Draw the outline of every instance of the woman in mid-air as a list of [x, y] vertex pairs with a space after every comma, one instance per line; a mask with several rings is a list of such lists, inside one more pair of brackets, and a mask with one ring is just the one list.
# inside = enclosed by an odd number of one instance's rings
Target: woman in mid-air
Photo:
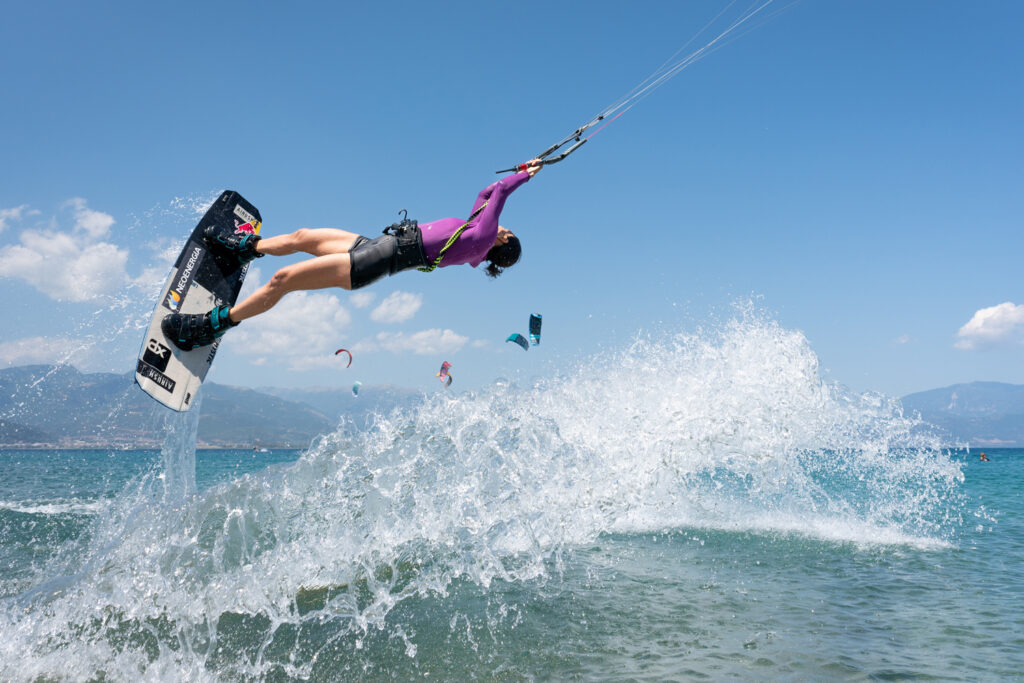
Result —
[[413, 221], [390, 227], [382, 236], [372, 239], [339, 229], [300, 229], [292, 233], [263, 239], [251, 232], [235, 232], [232, 227], [210, 226], [204, 233], [204, 239], [213, 251], [223, 256], [236, 258], [240, 265], [267, 254], [281, 256], [303, 251], [315, 257], [283, 268], [245, 300], [233, 306], [219, 306], [204, 314], [169, 313], [162, 322], [162, 331], [179, 349], [188, 350], [211, 344], [230, 328], [271, 308], [288, 292], [336, 287], [352, 290], [367, 286], [384, 276], [415, 268], [426, 270], [464, 264], [474, 267], [487, 260], [486, 274], [494, 278], [519, 260], [522, 251], [519, 239], [509, 230], [497, 224], [507, 196], [537, 173], [542, 166], [540, 160], [532, 160], [525, 170], [491, 184], [479, 194], [469, 220], [446, 218], [418, 225]]

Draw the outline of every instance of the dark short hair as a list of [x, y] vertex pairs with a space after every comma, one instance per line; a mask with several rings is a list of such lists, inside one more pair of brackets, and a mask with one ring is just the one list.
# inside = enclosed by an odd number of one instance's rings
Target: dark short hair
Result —
[[522, 252], [521, 244], [519, 238], [515, 236], [510, 236], [505, 244], [497, 245], [493, 246], [488, 252], [485, 258], [489, 263], [484, 272], [490, 277], [495, 278], [502, 273], [505, 269], [514, 265], [518, 262], [521, 256]]

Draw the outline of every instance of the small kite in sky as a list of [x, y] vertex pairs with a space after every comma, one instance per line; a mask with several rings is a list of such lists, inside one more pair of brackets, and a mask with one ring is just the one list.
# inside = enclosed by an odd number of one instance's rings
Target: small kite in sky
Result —
[[512, 342], [520, 346], [525, 350], [529, 350], [529, 344], [526, 338], [522, 335], [518, 333], [513, 333], [505, 340], [508, 342]]
[[339, 348], [335, 353], [336, 356], [340, 354], [344, 353], [348, 355], [348, 359], [347, 368], [351, 366], [353, 358], [351, 352], [344, 348]]
[[542, 321], [542, 314], [531, 314], [529, 321], [529, 335], [530, 341], [534, 346], [539, 345], [540, 341]]
[[442, 363], [439, 373], [435, 373], [435, 377], [439, 377], [441, 382], [447, 387], [451, 385], [453, 378], [449, 371], [452, 364], [446, 361]]

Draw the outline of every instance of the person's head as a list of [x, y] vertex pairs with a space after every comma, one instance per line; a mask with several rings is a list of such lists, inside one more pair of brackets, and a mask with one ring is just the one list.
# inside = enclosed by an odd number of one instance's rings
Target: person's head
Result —
[[522, 253], [520, 240], [511, 231], [499, 225], [498, 234], [494, 244], [487, 254], [485, 258], [489, 263], [486, 268], [485, 273], [490, 277], [495, 278], [507, 268], [518, 262]]

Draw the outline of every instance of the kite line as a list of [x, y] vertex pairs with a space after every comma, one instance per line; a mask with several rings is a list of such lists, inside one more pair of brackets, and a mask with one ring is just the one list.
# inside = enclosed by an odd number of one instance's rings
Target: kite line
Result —
[[[739, 0], [733, 0], [650, 75], [623, 96], [605, 108], [593, 118], [560, 141], [551, 146], [535, 157], [544, 165], [551, 165], [562, 161], [578, 149], [591, 138], [686, 68], [725, 45], [730, 40], [741, 36], [734, 33], [742, 27], [748, 31], [758, 27], [749, 22], [757, 17], [763, 24], [800, 1], [795, 0], [771, 14], [763, 13], [775, 0], [757, 0], [738, 16], [723, 30], [698, 49], [679, 60], [675, 60], [683, 50], [719, 20]], [[495, 172], [502, 173], [527, 170], [529, 163], [522, 163]], [[601, 123], [601, 125], [584, 137], [584, 133]], [[556, 155], [552, 155], [568, 145], [570, 146]]]

